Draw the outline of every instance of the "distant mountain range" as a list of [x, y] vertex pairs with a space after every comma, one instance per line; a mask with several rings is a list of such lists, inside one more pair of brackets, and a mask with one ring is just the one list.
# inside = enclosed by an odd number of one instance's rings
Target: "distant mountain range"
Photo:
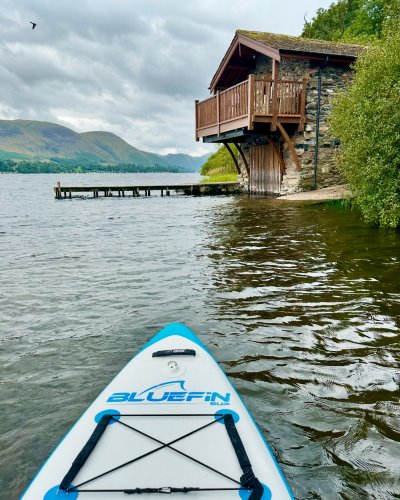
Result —
[[142, 151], [132, 146], [118, 136], [112, 133], [99, 131], [79, 133], [60, 125], [48, 122], [24, 120], [0, 120], [0, 160], [53, 161], [61, 161], [71, 160], [84, 164], [89, 164], [97, 163], [113, 165], [126, 164], [133, 164], [155, 170], [159, 167], [165, 169], [169, 167], [189, 172], [199, 171], [201, 167], [211, 154], [207, 154], [199, 157], [183, 154], [175, 154], [161, 155], [154, 153]]

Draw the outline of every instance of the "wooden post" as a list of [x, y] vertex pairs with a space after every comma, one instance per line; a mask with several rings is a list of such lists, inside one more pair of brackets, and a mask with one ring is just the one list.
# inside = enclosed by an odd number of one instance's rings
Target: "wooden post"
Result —
[[217, 134], [219, 137], [220, 133], [220, 92], [221, 91], [217, 90], [216, 95], [217, 117]]
[[250, 177], [250, 171], [248, 162], [239, 143], [237, 142], [234, 143], [241, 157], [245, 167], [247, 174], [249, 180]]
[[255, 91], [255, 75], [250, 73], [249, 77], [248, 90], [248, 130], [253, 130], [254, 128], [253, 119], [254, 113]]
[[272, 94], [272, 114], [273, 114], [271, 126], [271, 131], [276, 131], [277, 127], [278, 102], [278, 93], [277, 95], [278, 87], [278, 80], [279, 66], [278, 61], [274, 60], [272, 70], [273, 87]]
[[73, 192], [69, 191], [69, 199], [73, 198], [72, 197], [72, 193]]
[[306, 119], [306, 112], [305, 108], [306, 106], [306, 94], [307, 82], [307, 78], [303, 78], [303, 82], [302, 87], [300, 102], [300, 114], [301, 116], [299, 125], [298, 130], [300, 131], [304, 131], [304, 126]]
[[195, 135], [195, 140], [198, 141], [199, 141], [198, 128], [199, 128], [198, 119], [198, 106], [199, 100], [195, 100], [195, 128], [196, 126]]

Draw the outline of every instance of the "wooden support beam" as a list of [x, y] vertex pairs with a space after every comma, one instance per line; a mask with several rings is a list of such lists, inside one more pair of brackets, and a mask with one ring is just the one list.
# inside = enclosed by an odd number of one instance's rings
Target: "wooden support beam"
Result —
[[239, 167], [237, 159], [234, 154], [228, 143], [224, 141], [223, 143], [226, 148], [230, 154], [234, 163], [236, 168], [239, 175], [241, 174], [240, 167]]
[[283, 126], [279, 123], [277, 123], [277, 127], [289, 148], [290, 152], [291, 150], [292, 157], [295, 163], [296, 169], [296, 170], [301, 171], [301, 167], [299, 159], [293, 143], [289, 137], [286, 131]]
[[240, 155], [244, 164], [248, 177], [250, 177], [250, 171], [249, 166], [247, 160], [239, 143], [236, 142], [234, 143], [237, 148]]

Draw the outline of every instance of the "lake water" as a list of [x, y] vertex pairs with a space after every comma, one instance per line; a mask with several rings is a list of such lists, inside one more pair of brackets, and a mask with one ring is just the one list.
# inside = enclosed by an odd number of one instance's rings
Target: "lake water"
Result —
[[0, 421], [1, 457], [0, 498], [18, 498], [58, 441], [101, 390], [143, 344], [168, 322], [182, 321], [195, 330], [225, 370], [251, 410], [271, 446], [297, 499], [383, 499], [400, 498], [400, 232], [379, 230], [362, 225], [357, 214], [333, 207], [293, 205], [259, 197], [161, 197], [77, 199], [56, 201], [52, 189], [58, 179], [63, 184], [131, 184], [138, 182], [191, 182], [198, 176], [175, 174], [74, 174], [66, 175], [0, 175], [0, 352], [2, 417]]

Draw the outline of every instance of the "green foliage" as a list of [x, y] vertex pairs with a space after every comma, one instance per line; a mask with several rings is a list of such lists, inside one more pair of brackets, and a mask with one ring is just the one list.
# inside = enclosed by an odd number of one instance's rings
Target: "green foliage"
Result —
[[328, 9], [319, 9], [316, 16], [310, 22], [306, 22], [302, 34], [303, 37], [335, 41], [366, 43], [382, 38], [383, 28], [384, 24], [392, 14], [393, 7], [397, 0], [339, 0], [335, 3], [332, 3]]
[[[222, 182], [222, 179], [232, 181], [237, 180], [237, 171], [234, 163], [226, 147], [222, 145], [218, 149], [213, 155], [212, 154], [203, 165], [201, 170], [201, 174], [209, 178], [204, 180], [207, 182]], [[235, 146], [231, 144], [230, 146], [236, 157], [237, 157], [237, 150]]]
[[339, 167], [347, 180], [365, 220], [386, 227], [400, 227], [400, 52], [399, 9], [397, 13], [393, 10], [382, 32], [383, 38], [359, 58], [355, 65], [356, 73], [354, 81], [345, 94], [338, 96], [335, 102], [331, 117], [332, 132], [341, 139], [342, 147]]
[[79, 163], [75, 160], [59, 159], [56, 161], [26, 161], [0, 160], [0, 172], [11, 173], [21, 173], [25, 174], [29, 173], [75, 173], [98, 172], [129, 173], [169, 172], [176, 173], [186, 171], [178, 167], [170, 167], [162, 165], [145, 166], [128, 163], [114, 164], [92, 163]]
[[238, 178], [238, 174], [236, 173], [232, 173], [230, 174], [217, 174], [207, 177], [203, 177], [201, 180], [202, 183], [217, 182], [236, 182]]

